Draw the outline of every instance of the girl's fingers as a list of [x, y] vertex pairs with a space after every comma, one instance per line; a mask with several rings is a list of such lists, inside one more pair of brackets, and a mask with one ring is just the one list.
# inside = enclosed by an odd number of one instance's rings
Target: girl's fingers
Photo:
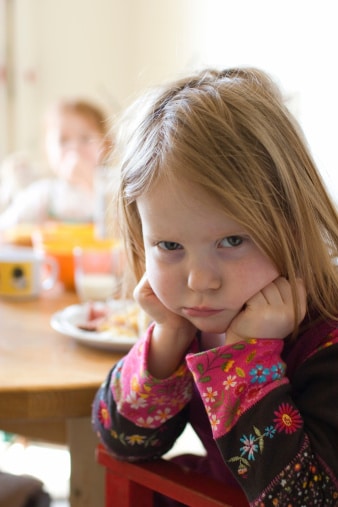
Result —
[[279, 277], [267, 286], [263, 288], [261, 292], [264, 296], [268, 304], [279, 304], [288, 303], [292, 296], [291, 291], [291, 287], [288, 281], [283, 277]]
[[247, 337], [257, 337], [266, 338], [270, 337], [283, 338], [290, 334], [294, 328], [295, 324], [299, 324], [304, 318], [306, 311], [306, 292], [304, 284], [301, 279], [297, 279], [296, 285], [297, 309], [297, 314], [295, 317], [295, 310], [292, 287], [286, 278], [279, 277], [253, 296], [234, 320], [230, 327], [238, 336]]
[[[260, 294], [263, 296], [267, 304], [272, 305], [289, 305], [293, 307], [292, 289], [288, 280], [284, 277], [279, 277], [270, 284], [262, 289], [259, 293], [252, 298], [258, 303], [262, 302]], [[298, 278], [296, 281], [297, 302], [300, 322], [304, 317], [306, 312], [307, 302], [307, 297], [304, 283], [302, 279]]]

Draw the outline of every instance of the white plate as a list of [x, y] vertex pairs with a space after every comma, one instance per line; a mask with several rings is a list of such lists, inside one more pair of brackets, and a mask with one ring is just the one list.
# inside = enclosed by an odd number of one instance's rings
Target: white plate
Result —
[[[69, 306], [62, 310], [53, 314], [50, 323], [53, 329], [60, 333], [73, 338], [86, 345], [98, 348], [107, 349], [118, 351], [128, 351], [137, 340], [136, 336], [129, 336], [125, 334], [118, 335], [111, 331], [93, 332], [80, 329], [78, 325], [86, 321], [88, 313], [88, 306], [84, 304]], [[108, 303], [110, 308], [118, 313], [121, 312], [125, 313], [129, 306], [136, 304], [132, 301], [126, 300], [116, 300]], [[100, 303], [95, 303], [96, 308], [100, 308]]]

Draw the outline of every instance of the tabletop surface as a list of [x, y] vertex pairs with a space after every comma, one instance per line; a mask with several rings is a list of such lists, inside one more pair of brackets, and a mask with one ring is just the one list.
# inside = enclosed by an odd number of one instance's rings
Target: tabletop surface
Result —
[[72, 338], [61, 334], [50, 327], [51, 314], [79, 301], [73, 292], [55, 292], [46, 294], [37, 299], [26, 301], [12, 301], [0, 300], [0, 418], [38, 418], [58, 416], [89, 416], [90, 407], [94, 394], [112, 366], [121, 357], [121, 353], [117, 353], [85, 346]]

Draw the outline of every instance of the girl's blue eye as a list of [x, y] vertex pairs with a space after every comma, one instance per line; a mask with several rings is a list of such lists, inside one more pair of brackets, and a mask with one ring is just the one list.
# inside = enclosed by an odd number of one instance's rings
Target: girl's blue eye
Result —
[[182, 245], [178, 243], [169, 241], [162, 241], [158, 243], [158, 245], [161, 249], [171, 251], [182, 249]]
[[231, 247], [236, 247], [240, 246], [243, 242], [243, 237], [241, 236], [237, 236], [233, 235], [235, 236], [229, 236], [221, 240], [220, 245], [220, 246], [228, 248]]

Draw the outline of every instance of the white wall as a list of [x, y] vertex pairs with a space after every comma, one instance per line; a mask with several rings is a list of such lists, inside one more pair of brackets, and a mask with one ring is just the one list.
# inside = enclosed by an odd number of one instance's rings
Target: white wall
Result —
[[338, 31], [336, 27], [336, 0], [11, 0], [17, 12], [15, 42], [16, 66], [16, 131], [15, 147], [36, 150], [40, 135], [39, 122], [43, 111], [51, 100], [64, 95], [74, 94], [89, 97], [103, 103], [113, 113], [121, 109], [146, 86], [202, 66], [256, 65], [270, 72], [278, 81], [287, 95], [292, 97], [292, 106], [298, 117], [308, 139], [314, 156], [332, 192], [338, 200], [338, 181], [335, 122], [338, 112], [336, 54], [338, 46]]
[[200, 14], [200, 22], [199, 57], [202, 64], [214, 64], [218, 66], [245, 65], [256, 65], [266, 70], [275, 77], [287, 95], [292, 97], [291, 108], [299, 119], [309, 143], [314, 157], [332, 193], [338, 202], [338, 158], [336, 149], [338, 132], [336, 126], [338, 115], [338, 77], [337, 54], [338, 49], [337, 6], [336, 0], [236, 0], [210, 0], [206, 2], [199, 0]]
[[72, 95], [95, 99], [113, 113], [122, 109], [138, 91], [149, 85], [171, 76], [183, 67], [190, 54], [191, 38], [185, 22], [193, 8], [194, 0], [147, 1], [131, 0], [6, 0], [12, 3], [15, 19], [12, 40], [12, 48], [15, 59], [13, 66], [13, 78], [15, 82], [14, 137], [9, 149], [27, 149], [36, 152], [41, 138], [41, 118], [49, 103], [56, 98]]
[[7, 18], [7, 12], [5, 2], [0, 0], [0, 162], [1, 160], [1, 156], [5, 151], [8, 144], [8, 130], [10, 126], [8, 119], [8, 110], [9, 110], [7, 102], [8, 91], [6, 71], [7, 49], [7, 28], [6, 24]]

